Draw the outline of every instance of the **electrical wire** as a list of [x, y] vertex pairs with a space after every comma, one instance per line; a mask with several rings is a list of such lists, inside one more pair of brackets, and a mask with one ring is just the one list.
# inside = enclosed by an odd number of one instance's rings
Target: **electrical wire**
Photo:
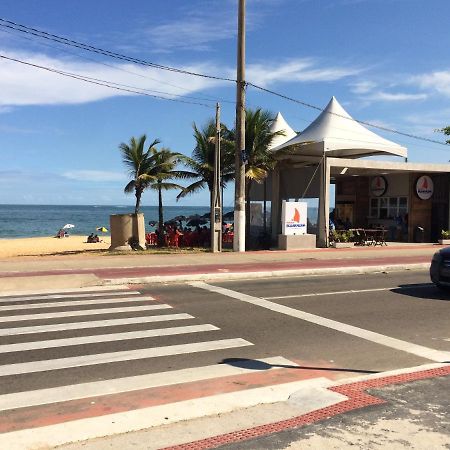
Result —
[[[367, 122], [333, 112], [327, 111], [327, 113], [348, 120], [354, 121], [360, 124], [368, 126], [379, 129], [383, 131], [394, 133], [400, 135], [418, 140], [429, 142], [436, 144], [447, 146], [447, 144], [443, 142], [403, 132]], [[248, 81], [246, 84], [256, 89], [279, 97], [284, 99], [301, 105], [309, 108], [324, 112], [324, 108], [319, 107], [308, 103], [285, 95], [260, 86], [252, 83]]]
[[236, 80], [224, 77], [215, 76], [164, 65], [124, 55], [97, 47], [86, 44], [43, 31], [24, 25], [2, 18], [0, 18], [0, 26], [24, 33], [33, 35], [37, 37], [60, 43], [113, 58], [163, 70], [210, 79], [231, 82], [236, 82]]
[[[120, 66], [109, 64], [76, 52], [68, 50], [64, 48], [43, 42], [36, 42], [40, 45], [60, 51], [70, 55], [73, 55], [91, 62], [119, 71], [133, 75], [144, 79], [148, 79], [160, 84], [166, 85], [183, 91], [190, 91], [186, 88], [163, 80], [158, 79], [126, 69]], [[202, 97], [190, 97], [205, 101], [211, 101], [215, 102], [235, 104], [235, 101], [227, 100], [219, 98], [215, 98], [208, 96]], [[7, 33], [15, 37], [19, 37], [27, 40], [33, 42], [33, 38], [23, 35], [18, 35], [16, 36], [12, 30], [4, 29], [0, 29], [0, 32]], [[170, 94], [187, 98], [189, 98], [181, 94]], [[153, 90], [153, 92], [159, 92], [161, 91]]]
[[[63, 71], [56, 69], [28, 62], [0, 54], [0, 58], [22, 64], [32, 67], [41, 69], [49, 72], [54, 73], [74, 79], [120, 91], [122, 91], [142, 95], [158, 99], [188, 104], [192, 104], [212, 108], [212, 105], [204, 104], [204, 103], [188, 101], [146, 93], [141, 90], [122, 87], [112, 84], [105, 80], [93, 79], [81, 75]], [[172, 95], [171, 93], [166, 95]]]
[[[215, 80], [231, 82], [237, 82], [235, 79], [205, 74], [163, 65], [124, 55], [97, 47], [82, 43], [18, 23], [0, 17], [0, 27], [8, 28], [23, 33], [29, 34], [61, 44], [79, 48], [83, 50], [126, 61], [158, 69], [194, 76]], [[384, 131], [418, 140], [446, 146], [449, 145], [447, 143], [416, 135], [385, 127], [342, 115], [337, 113], [327, 112], [327, 113], [371, 127]], [[245, 86], [250, 86], [256, 89], [276, 96], [303, 106], [323, 112], [325, 110], [317, 106], [288, 96], [255, 84], [250, 82], [245, 82]]]

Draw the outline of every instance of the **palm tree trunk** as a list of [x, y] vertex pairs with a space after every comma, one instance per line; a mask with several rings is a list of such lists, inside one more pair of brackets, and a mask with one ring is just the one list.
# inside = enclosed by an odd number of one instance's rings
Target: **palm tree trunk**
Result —
[[140, 207], [141, 198], [142, 192], [141, 192], [138, 190], [136, 190], [135, 194], [136, 198], [135, 211], [136, 216], [139, 213]]
[[163, 246], [165, 245], [164, 232], [164, 224], [163, 209], [162, 190], [160, 185], [158, 185], [158, 214], [159, 218], [158, 227], [159, 234], [158, 235], [158, 244], [159, 246]]

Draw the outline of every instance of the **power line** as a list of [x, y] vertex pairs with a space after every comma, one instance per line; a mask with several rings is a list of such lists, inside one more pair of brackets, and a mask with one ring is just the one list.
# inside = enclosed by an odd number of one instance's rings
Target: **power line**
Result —
[[193, 76], [222, 81], [235, 82], [235, 80], [229, 78], [210, 75], [169, 66], [167, 66], [124, 55], [97, 47], [86, 44], [70, 39], [66, 38], [17, 23], [6, 19], [0, 18], [0, 26], [24, 33], [33, 35], [42, 38], [81, 49], [117, 59], [126, 61], [154, 68]]
[[[188, 104], [193, 104], [210, 108], [213, 106], [204, 103], [188, 101], [146, 93], [138, 88], [132, 88], [120, 87], [120, 85], [114, 85], [107, 81], [98, 79], [95, 79], [72, 73], [44, 66], [5, 56], [0, 54], [0, 58], [22, 64], [32, 67], [41, 69], [46, 71], [82, 81], [116, 90], [137, 94], [159, 99]], [[168, 93], [167, 93], [167, 95], [173, 95]]]
[[[190, 91], [187, 88], [171, 83], [129, 70], [123, 68], [123, 67], [106, 63], [79, 53], [72, 51], [53, 45], [50, 43], [38, 42], [38, 44], [61, 51], [70, 55], [74, 55], [78, 57], [109, 68], [127, 73], [142, 78], [151, 80], [160, 84], [166, 85], [184, 91]], [[232, 101], [219, 98], [213, 98], [209, 96], [202, 97], [204, 98], [197, 97], [198, 100], [217, 102], [235, 104], [235, 101]], [[4, 29], [0, 29], [0, 31], [33, 42], [33, 38], [23, 35], [16, 36], [12, 30]], [[182, 96], [186, 98], [190, 98], [180, 94], [170, 94], [173, 95]], [[160, 91], [152, 90], [156, 93]], [[195, 97], [189, 97], [192, 98], [197, 98]]]
[[[411, 138], [418, 140], [429, 142], [436, 144], [447, 146], [446, 143], [428, 138], [407, 133], [385, 127], [368, 122], [345, 116], [341, 114], [336, 113], [327, 111], [327, 113], [342, 118], [349, 120], [384, 131], [393, 133]], [[324, 112], [324, 108], [319, 107], [308, 103], [285, 95], [268, 89], [252, 83], [247, 81], [246, 85], [253, 87], [258, 90], [266, 92], [284, 99], [301, 105], [309, 108]]]
[[[117, 59], [157, 69], [210, 79], [231, 82], [237, 82], [233, 79], [200, 73], [163, 65], [124, 55], [97, 47], [86, 44], [43, 31], [5, 19], [0, 18], [0, 27], [8, 28], [22, 33], [29, 34], [61, 44], [79, 48], [86, 51], [92, 52]], [[449, 145], [443, 142], [385, 127], [335, 113], [331, 112], [327, 113], [371, 127], [384, 131], [407, 137], [414, 139], [441, 145], [445, 146]], [[246, 82], [246, 85], [267, 93], [271, 94], [306, 107], [323, 112], [323, 108], [311, 104], [268, 89], [250, 82]], [[175, 101], [176, 100], [163, 97], [154, 96], [152, 97]]]

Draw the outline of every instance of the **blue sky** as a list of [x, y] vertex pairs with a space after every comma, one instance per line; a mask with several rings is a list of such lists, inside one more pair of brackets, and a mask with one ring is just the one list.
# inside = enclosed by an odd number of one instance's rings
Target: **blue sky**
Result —
[[[149, 139], [160, 138], [163, 146], [188, 154], [193, 150], [192, 123], [203, 124], [214, 115], [214, 100], [222, 103], [222, 120], [231, 127], [234, 120], [234, 85], [134, 65], [4, 30], [0, 26], [0, 54], [91, 77], [167, 93], [205, 98], [210, 107], [172, 102], [122, 93], [0, 59], [0, 203], [37, 204], [133, 204], [134, 198], [122, 193], [127, 177], [117, 145], [145, 132]], [[444, 137], [433, 130], [450, 125], [450, 68], [448, 22], [450, 4], [447, 0], [247, 0], [247, 80], [323, 108], [333, 94], [353, 117], [413, 134], [444, 141]], [[0, 17], [130, 56], [198, 72], [235, 78], [237, 0], [95, 1], [1, 0]], [[250, 88], [247, 94], [248, 106], [280, 111], [295, 130], [302, 131], [316, 116], [318, 112]], [[374, 130], [386, 137], [408, 147], [410, 161], [448, 162], [450, 148]], [[209, 202], [205, 192], [182, 200], [179, 205], [204, 205]], [[156, 205], [156, 194], [147, 191], [143, 198], [144, 205]], [[233, 204], [233, 189], [230, 185], [223, 200], [227, 207]], [[175, 193], [167, 193], [166, 204], [175, 204]]]

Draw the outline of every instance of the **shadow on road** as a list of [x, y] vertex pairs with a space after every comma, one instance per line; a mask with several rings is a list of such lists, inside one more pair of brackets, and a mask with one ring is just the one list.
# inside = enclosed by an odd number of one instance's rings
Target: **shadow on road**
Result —
[[450, 301], [450, 291], [445, 291], [438, 288], [432, 283], [425, 284], [421, 284], [411, 284], [401, 285], [397, 288], [392, 289], [391, 292], [403, 295], [420, 299], [429, 300], [433, 300]]
[[223, 360], [218, 364], [227, 364], [236, 367], [259, 371], [268, 370], [276, 367], [280, 368], [297, 369], [306, 370], [323, 371], [344, 372], [357, 373], [368, 374], [372, 374], [379, 373], [378, 371], [364, 370], [343, 368], [329, 367], [316, 367], [293, 365], [276, 364], [272, 365], [262, 361], [250, 359], [240, 358], [228, 358]]

